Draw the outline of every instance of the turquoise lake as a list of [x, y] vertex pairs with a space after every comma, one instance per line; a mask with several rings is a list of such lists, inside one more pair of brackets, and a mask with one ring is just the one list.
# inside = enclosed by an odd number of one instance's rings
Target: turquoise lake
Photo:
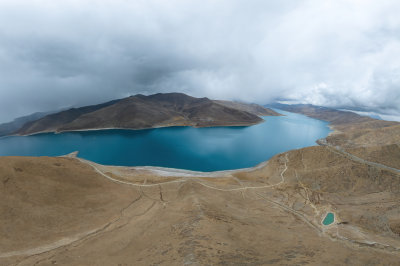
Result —
[[324, 219], [323, 222], [324, 225], [329, 225], [333, 223], [334, 221], [334, 214], [330, 212], [329, 212]]
[[329, 133], [328, 123], [298, 114], [275, 110], [286, 116], [272, 117], [264, 117], [266, 122], [248, 127], [218, 127], [206, 128], [176, 127], [142, 130], [106, 130], [79, 132], [69, 132], [58, 134], [46, 133], [30, 136], [6, 137], [0, 139], [0, 156], [58, 156], [67, 154], [79, 150], [79, 157], [87, 159], [101, 164], [127, 166], [157, 166], [202, 171], [213, 171], [252, 167], [266, 160], [279, 153], [290, 150], [315, 145], [317, 139], [326, 137]]

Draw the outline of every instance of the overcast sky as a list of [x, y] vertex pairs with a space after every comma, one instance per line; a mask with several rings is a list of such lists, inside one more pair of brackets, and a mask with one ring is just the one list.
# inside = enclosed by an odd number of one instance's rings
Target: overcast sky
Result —
[[0, 0], [0, 123], [35, 111], [46, 111], [64, 107], [92, 104], [140, 93], [147, 94], [159, 92], [184, 92], [195, 96], [256, 102], [262, 104], [277, 100], [284, 100], [349, 109], [356, 108], [366, 111], [378, 111], [393, 115], [400, 115], [400, 0], [378, 0], [245, 0], [241, 1], [229, 0], [148, 0], [70, 1]]

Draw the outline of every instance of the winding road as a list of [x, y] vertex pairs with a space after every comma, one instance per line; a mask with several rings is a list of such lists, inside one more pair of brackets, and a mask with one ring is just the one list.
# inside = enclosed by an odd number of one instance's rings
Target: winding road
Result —
[[321, 146], [327, 147], [330, 151], [335, 153], [346, 157], [356, 162], [369, 165], [370, 166], [386, 170], [396, 174], [400, 174], [400, 170], [392, 167], [389, 167], [385, 165], [363, 159], [345, 151], [341, 148], [336, 146], [329, 145], [328, 143], [316, 142]]

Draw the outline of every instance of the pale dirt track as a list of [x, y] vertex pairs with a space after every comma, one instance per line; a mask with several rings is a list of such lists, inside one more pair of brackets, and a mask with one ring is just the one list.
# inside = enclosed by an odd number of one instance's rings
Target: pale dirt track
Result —
[[374, 167], [392, 172], [396, 174], [400, 174], [400, 170], [392, 167], [389, 167], [385, 165], [378, 163], [369, 161], [358, 157], [350, 153], [349, 153], [338, 147], [331, 146], [327, 146], [332, 152], [336, 152], [351, 159], [352, 160], [358, 162]]

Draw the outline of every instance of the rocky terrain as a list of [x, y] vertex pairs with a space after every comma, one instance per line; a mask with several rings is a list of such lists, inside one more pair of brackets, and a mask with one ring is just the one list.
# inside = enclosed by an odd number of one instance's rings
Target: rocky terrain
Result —
[[116, 128], [133, 129], [139, 129], [174, 126], [191, 126], [198, 127], [221, 126], [246, 126], [264, 122], [258, 115], [280, 115], [269, 109], [256, 105], [234, 103], [225, 101], [216, 101], [205, 98], [196, 98], [180, 93], [169, 93], [163, 94], [159, 93], [150, 96], [138, 95], [98, 105], [76, 108], [49, 115], [37, 120], [29, 122], [14, 133], [20, 135], [26, 135], [44, 132], [58, 132], [78, 130], [86, 130]]
[[[400, 260], [400, 179], [399, 146], [397, 130], [398, 123], [372, 120], [357, 116], [353, 124], [347, 116], [354, 115], [325, 110], [324, 119], [336, 119], [330, 124], [335, 131], [317, 146], [294, 150], [277, 155], [268, 161], [250, 169], [207, 173], [152, 167], [126, 167], [104, 166], [72, 156], [54, 158], [44, 157], [0, 157], [0, 265], [269, 265], [398, 265]], [[328, 212], [334, 213], [334, 223], [324, 226], [322, 222]], [[308, 115], [315, 117], [319, 112], [310, 110]]]

